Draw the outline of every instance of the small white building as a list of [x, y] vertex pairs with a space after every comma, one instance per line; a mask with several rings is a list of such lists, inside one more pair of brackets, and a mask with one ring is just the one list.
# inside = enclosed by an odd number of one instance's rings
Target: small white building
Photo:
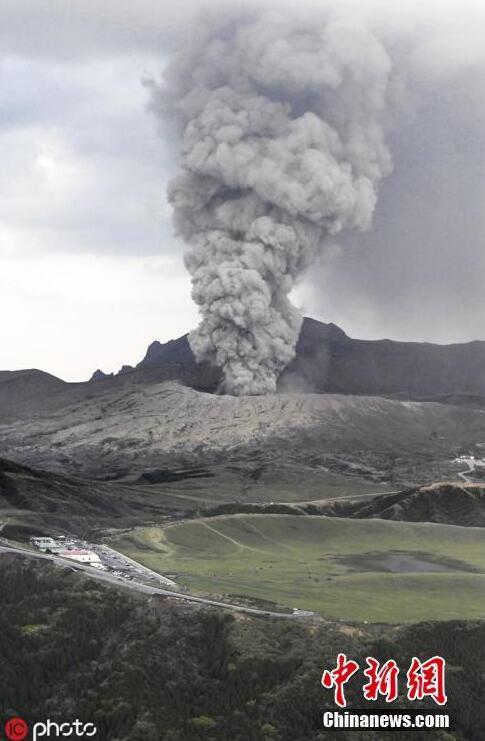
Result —
[[60, 550], [58, 553], [59, 556], [90, 565], [96, 568], [105, 569], [98, 555], [92, 551], [77, 549], [72, 549], [70, 550]]
[[58, 543], [51, 537], [33, 537], [30, 539], [32, 544], [40, 550], [44, 552], [49, 551], [53, 553], [58, 553], [62, 546]]

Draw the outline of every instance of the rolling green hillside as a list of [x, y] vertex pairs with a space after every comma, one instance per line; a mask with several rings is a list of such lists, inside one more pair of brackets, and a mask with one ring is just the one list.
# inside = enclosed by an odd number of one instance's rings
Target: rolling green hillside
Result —
[[318, 611], [330, 618], [382, 622], [485, 617], [485, 533], [482, 529], [432, 524], [416, 524], [378, 520], [365, 521], [320, 517], [281, 515], [236, 515], [187, 521], [164, 528], [139, 528], [115, 542], [115, 547], [160, 572], [176, 574], [177, 581], [193, 591], [247, 597], [274, 602], [280, 605]]

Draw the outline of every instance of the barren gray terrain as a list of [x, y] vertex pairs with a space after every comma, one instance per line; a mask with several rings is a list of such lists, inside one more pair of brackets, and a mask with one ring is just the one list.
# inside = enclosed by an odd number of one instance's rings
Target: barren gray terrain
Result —
[[281, 394], [253, 397], [220, 396], [199, 392], [172, 382], [137, 383], [105, 381], [95, 384], [80, 384], [22, 406], [2, 417], [0, 425], [0, 454], [10, 459], [49, 469], [101, 478], [129, 477], [131, 481], [147, 471], [168, 466], [213, 465], [243, 460], [254, 468], [260, 465], [320, 469], [346, 475], [362, 476], [377, 482], [392, 480], [401, 469], [405, 480], [429, 480], [446, 470], [457, 451], [485, 440], [485, 410], [430, 402], [397, 401], [379, 397], [330, 394]]

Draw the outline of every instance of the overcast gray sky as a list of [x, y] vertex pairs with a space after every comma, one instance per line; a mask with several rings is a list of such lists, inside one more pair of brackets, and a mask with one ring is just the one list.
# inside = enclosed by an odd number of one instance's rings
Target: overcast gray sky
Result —
[[[184, 43], [187, 24], [202, 4], [192, 0], [169, 10], [162, 2], [126, 0], [3, 0], [0, 12], [0, 369], [38, 367], [70, 380], [85, 380], [97, 366], [115, 371], [124, 363], [137, 363], [152, 339], [168, 340], [192, 328], [198, 320], [182, 260], [183, 246], [173, 236], [164, 189], [177, 164], [173, 144], [160, 138], [154, 118], [146, 110], [148, 95], [141, 79], [159, 76], [171, 46]], [[485, 218], [485, 86], [484, 13], [477, 1], [408, 3], [404, 9], [383, 10], [391, 4], [368, 2], [365, 10], [385, 35], [404, 40], [394, 48], [408, 88], [401, 118], [390, 139], [395, 168], [383, 187], [370, 233], [343, 238], [341, 250], [326, 257], [298, 289], [294, 298], [309, 315], [339, 324], [351, 336], [448, 342], [485, 338]]]

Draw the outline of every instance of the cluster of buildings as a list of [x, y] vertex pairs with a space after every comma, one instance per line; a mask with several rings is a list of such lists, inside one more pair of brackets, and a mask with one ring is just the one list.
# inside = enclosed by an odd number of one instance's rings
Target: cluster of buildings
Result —
[[56, 539], [49, 537], [32, 537], [30, 540], [31, 544], [39, 550], [45, 553], [47, 552], [55, 554], [63, 558], [69, 559], [95, 567], [104, 571], [105, 567], [102, 563], [98, 554], [93, 551], [75, 547], [72, 542], [66, 541], [66, 537], [60, 536]]
[[93, 543], [74, 537], [58, 535], [54, 537], [47, 536], [31, 537], [30, 544], [41, 552], [50, 554], [91, 567], [99, 571], [105, 571], [118, 578], [130, 581], [138, 581], [161, 584], [165, 586], [176, 587], [176, 583], [171, 579], [160, 574], [134, 561], [106, 545]]
[[471, 454], [464, 454], [466, 455], [461, 455], [453, 460], [454, 463], [459, 464], [464, 464], [468, 465], [471, 469], [478, 468], [485, 468], [485, 459], [476, 457]]

